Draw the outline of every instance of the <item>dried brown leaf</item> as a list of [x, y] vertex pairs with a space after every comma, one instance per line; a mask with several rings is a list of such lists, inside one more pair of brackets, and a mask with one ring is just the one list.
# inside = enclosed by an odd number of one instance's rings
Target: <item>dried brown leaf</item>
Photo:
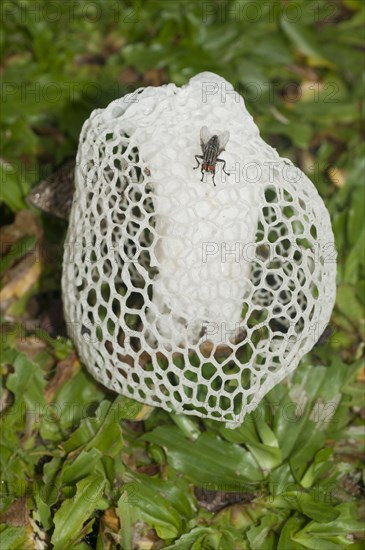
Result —
[[56, 372], [52, 379], [50, 380], [45, 389], [45, 399], [50, 403], [59, 389], [68, 381], [72, 378], [80, 366], [80, 362], [77, 358], [76, 354], [72, 353], [70, 356], [63, 360], [58, 363], [56, 368]]
[[16, 527], [20, 527], [28, 525], [29, 521], [28, 516], [27, 499], [24, 495], [24, 497], [16, 498], [5, 513], [0, 513], [0, 523], [4, 523]]

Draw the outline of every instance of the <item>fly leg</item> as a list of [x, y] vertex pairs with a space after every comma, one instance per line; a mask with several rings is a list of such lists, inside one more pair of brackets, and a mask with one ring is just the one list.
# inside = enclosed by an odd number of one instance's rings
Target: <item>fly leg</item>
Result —
[[214, 179], [215, 175], [215, 171], [214, 170], [212, 177], [212, 181], [214, 186], [216, 186]]
[[222, 170], [223, 170], [226, 175], [230, 175], [230, 173], [226, 172], [225, 168], [226, 164], [226, 161], [222, 159], [217, 158], [217, 162], [222, 162], [223, 164]]
[[204, 174], [204, 170], [203, 172], [204, 169], [202, 165], [201, 172], [202, 176], [200, 181], [203, 182]]
[[199, 167], [199, 163], [200, 164], [198, 159], [203, 159], [203, 156], [201, 155], [195, 155], [195, 158], [197, 162], [197, 166], [193, 167], [193, 169], [197, 169]]

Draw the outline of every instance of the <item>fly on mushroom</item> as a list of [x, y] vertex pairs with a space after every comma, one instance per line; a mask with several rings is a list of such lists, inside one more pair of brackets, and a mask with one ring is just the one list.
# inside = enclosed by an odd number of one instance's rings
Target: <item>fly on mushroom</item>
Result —
[[194, 155], [198, 165], [194, 169], [198, 168], [200, 164], [199, 159], [202, 159], [201, 168], [202, 177], [201, 180], [203, 182], [204, 172], [212, 173], [212, 177], [213, 185], [216, 186], [214, 179], [216, 166], [217, 161], [223, 163], [222, 168], [226, 175], [230, 175], [225, 169], [226, 161], [217, 157], [221, 152], [225, 150], [225, 147], [229, 139], [230, 135], [229, 131], [226, 131], [218, 135], [216, 134], [212, 135], [206, 126], [202, 126], [200, 133], [200, 142], [203, 155]]

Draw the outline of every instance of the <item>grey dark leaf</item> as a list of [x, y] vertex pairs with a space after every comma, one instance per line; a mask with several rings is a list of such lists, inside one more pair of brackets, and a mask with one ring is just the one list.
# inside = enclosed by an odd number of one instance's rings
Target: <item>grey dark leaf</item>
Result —
[[42, 181], [34, 187], [28, 195], [26, 201], [31, 205], [47, 213], [68, 221], [71, 209], [75, 186], [74, 182], [75, 160], [70, 160], [63, 165], [60, 169], [50, 176]]

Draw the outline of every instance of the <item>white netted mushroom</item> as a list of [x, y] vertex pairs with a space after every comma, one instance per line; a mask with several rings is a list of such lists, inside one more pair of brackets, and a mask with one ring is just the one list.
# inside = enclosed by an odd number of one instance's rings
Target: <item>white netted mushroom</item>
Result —
[[[66, 318], [81, 357], [90, 372], [106, 386], [138, 401], [179, 413], [191, 414], [223, 421], [230, 427], [240, 424], [246, 413], [252, 411], [271, 388], [296, 368], [300, 360], [313, 346], [328, 323], [335, 299], [335, 265], [333, 255], [333, 236], [328, 213], [315, 187], [303, 173], [264, 142], [242, 99], [224, 79], [212, 73], [201, 73], [180, 89], [174, 85], [145, 88], [114, 101], [105, 109], [94, 110], [81, 132], [75, 175], [76, 187], [63, 263], [63, 295]], [[218, 143], [228, 141], [219, 157], [225, 162], [195, 158], [202, 154], [200, 137], [203, 126], [203, 143], [212, 135], [218, 135]], [[198, 161], [207, 172], [195, 169]], [[211, 170], [215, 167], [214, 186]]]

